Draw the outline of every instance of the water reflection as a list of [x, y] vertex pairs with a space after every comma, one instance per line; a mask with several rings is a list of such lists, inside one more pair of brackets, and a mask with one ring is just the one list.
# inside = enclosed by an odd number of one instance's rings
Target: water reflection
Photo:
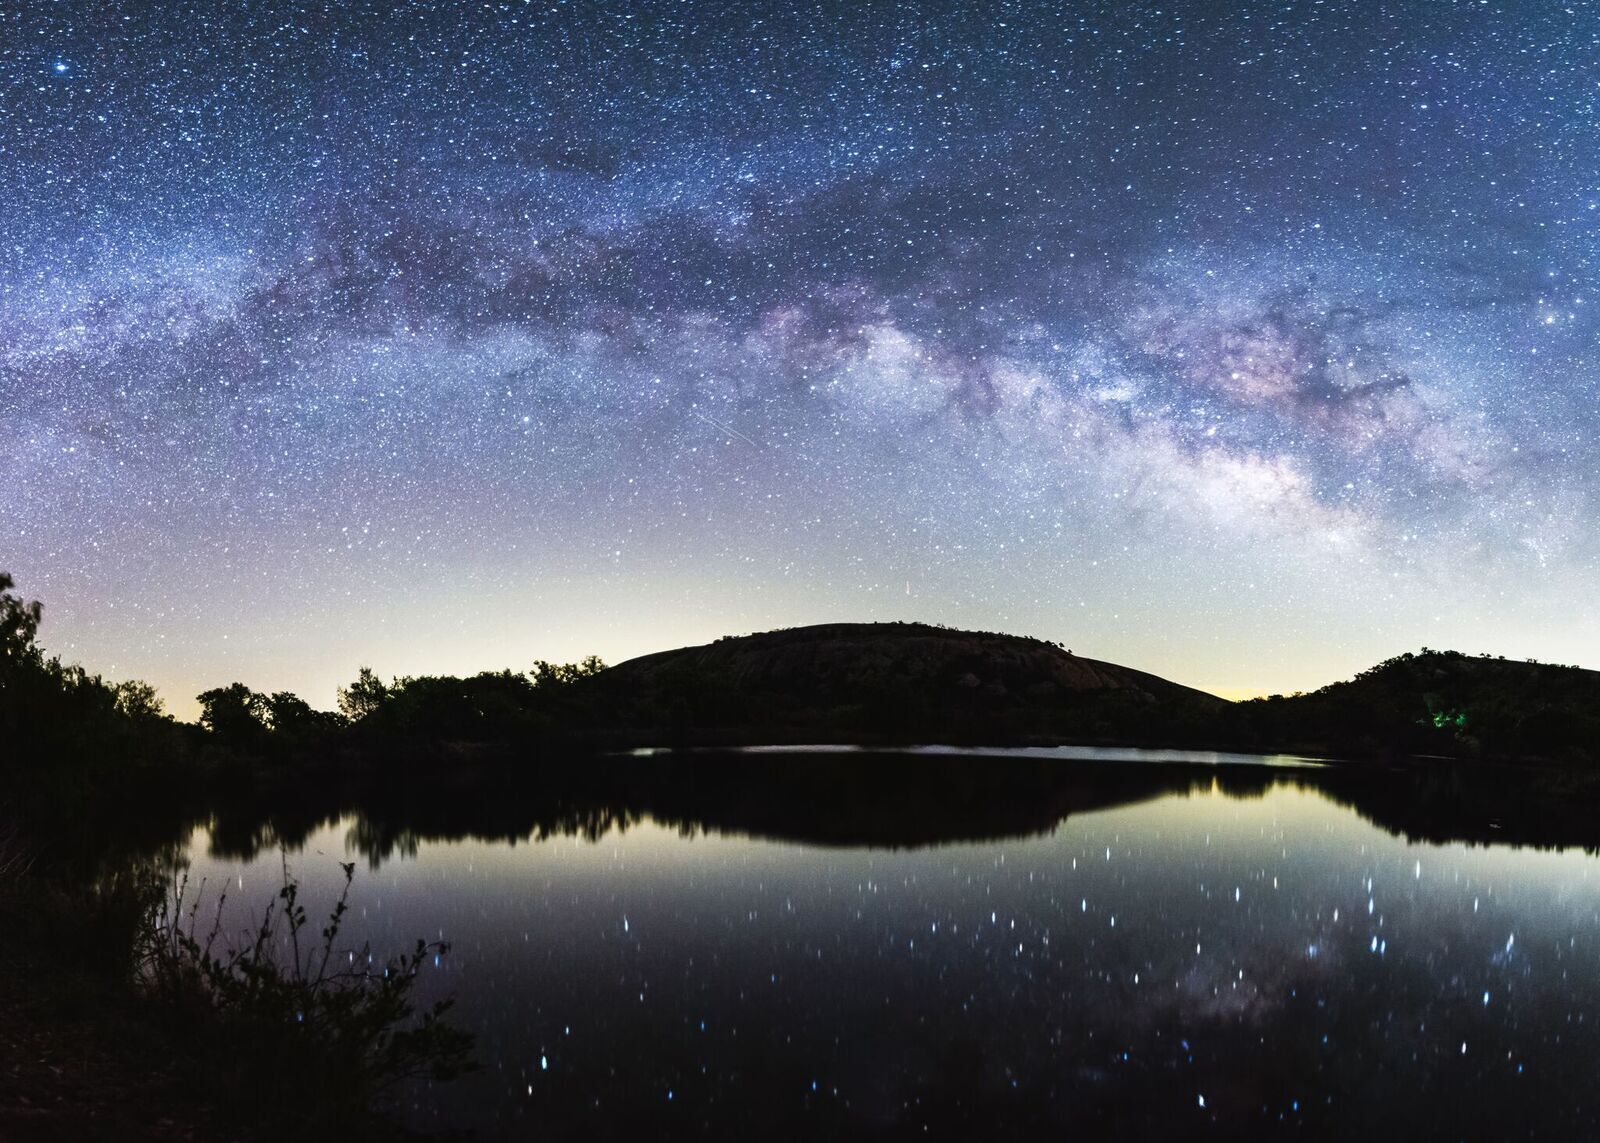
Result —
[[[1279, 772], [1143, 767], [1086, 773], [918, 767], [919, 784], [892, 766], [865, 778], [819, 758], [760, 772], [696, 767], [608, 802], [547, 790], [538, 799], [478, 799], [475, 816], [443, 799], [415, 799], [322, 823], [274, 823], [267, 833], [297, 841], [296, 868], [312, 895], [335, 892], [338, 859], [363, 853], [374, 869], [357, 881], [355, 938], [394, 948], [421, 934], [452, 940], [455, 949], [429, 985], [457, 993], [461, 1021], [478, 1032], [485, 1072], [460, 1086], [414, 1097], [418, 1122], [475, 1126], [489, 1138], [581, 1134], [976, 1137], [1118, 1131], [1166, 1138], [1274, 1135], [1405, 1138], [1593, 1137], [1597, 1124], [1588, 1080], [1600, 1041], [1600, 868], [1585, 853], [1417, 843], [1374, 826], [1322, 785], [1292, 784]], [[276, 854], [226, 858], [239, 839], [200, 832], [191, 841], [197, 872], [247, 895], [276, 885]]]
[[211, 848], [216, 855], [244, 859], [280, 845], [301, 846], [309, 835], [335, 819], [357, 817], [356, 849], [375, 867], [430, 840], [477, 839], [515, 843], [569, 835], [594, 838], [647, 817], [687, 833], [731, 833], [819, 845], [901, 847], [1018, 837], [1051, 831], [1070, 815], [1212, 786], [1236, 797], [1257, 797], [1280, 785], [1319, 790], [1389, 831], [1413, 840], [1591, 848], [1600, 847], [1600, 825], [1589, 798], [1571, 796], [1562, 787], [1540, 794], [1538, 774], [1430, 765], [1403, 770], [1318, 765], [1306, 759], [1080, 749], [1075, 756], [963, 751], [847, 752], [769, 757], [720, 753], [586, 761], [575, 766], [477, 769], [458, 774], [398, 772], [349, 792], [312, 783], [269, 799], [253, 793], [211, 807]]
[[642, 747], [616, 753], [614, 757], [651, 758], [692, 756], [791, 757], [842, 755], [857, 757], [901, 757], [981, 759], [1027, 759], [1066, 762], [1101, 762], [1263, 767], [1278, 769], [1318, 768], [1327, 764], [1327, 760], [1287, 754], [1265, 755], [1233, 752], [1069, 745], [992, 747], [936, 744], [903, 746], [865, 746], [837, 743], [808, 745], [779, 744], [736, 747]]
[[211, 825], [211, 848], [219, 856], [249, 858], [264, 848], [303, 845], [307, 836], [331, 821], [355, 814], [354, 849], [376, 868], [392, 856], [408, 856], [424, 841], [472, 839], [516, 843], [568, 835], [594, 839], [647, 818], [685, 834], [726, 833], [813, 844], [896, 848], [1017, 837], [1048, 832], [1072, 814], [1145, 800], [1200, 785], [1217, 785], [1238, 796], [1258, 796], [1288, 774], [1263, 762], [1199, 767], [1171, 753], [1139, 765], [1107, 764], [1099, 756], [1066, 763], [1054, 756], [837, 751], [756, 761], [744, 754], [684, 755], [602, 763], [557, 777], [509, 772], [475, 775], [469, 787], [454, 791], [434, 783], [391, 783], [347, 800], [299, 796], [280, 806], [251, 799], [218, 810]]

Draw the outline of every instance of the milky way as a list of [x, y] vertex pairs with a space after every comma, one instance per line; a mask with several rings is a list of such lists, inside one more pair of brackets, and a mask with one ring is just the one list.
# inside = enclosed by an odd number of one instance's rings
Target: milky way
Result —
[[0, 564], [47, 604], [46, 644], [111, 674], [155, 680], [173, 705], [222, 680], [299, 690], [321, 706], [362, 661], [388, 673], [499, 667], [596, 651], [611, 659], [732, 632], [839, 618], [915, 618], [1030, 633], [1229, 694], [1313, 686], [1419, 644], [1600, 664], [1599, 578], [1600, 11], [1578, 3], [1213, 4], [715, 6], [710, 4], [30, 5], [0, 11]]

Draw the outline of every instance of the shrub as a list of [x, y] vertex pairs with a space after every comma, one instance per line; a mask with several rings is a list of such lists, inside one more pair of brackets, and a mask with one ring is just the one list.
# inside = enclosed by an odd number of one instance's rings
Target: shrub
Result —
[[148, 917], [138, 951], [138, 982], [163, 1014], [213, 1058], [232, 1060], [234, 1074], [222, 1076], [225, 1097], [303, 1127], [342, 1128], [361, 1121], [375, 1101], [402, 1081], [424, 1076], [443, 1081], [472, 1069], [471, 1037], [443, 1020], [452, 1003], [443, 999], [417, 1015], [411, 995], [424, 963], [449, 951], [445, 943], [419, 940], [411, 952], [377, 963], [368, 947], [341, 950], [337, 943], [354, 875], [355, 863], [343, 863], [343, 892], [315, 940], [307, 940], [308, 918], [284, 855], [282, 886], [255, 926], [236, 944], [224, 935], [225, 892], [217, 897], [209, 928], [202, 935], [200, 914], [205, 883], [190, 901], [187, 874], [176, 875]]

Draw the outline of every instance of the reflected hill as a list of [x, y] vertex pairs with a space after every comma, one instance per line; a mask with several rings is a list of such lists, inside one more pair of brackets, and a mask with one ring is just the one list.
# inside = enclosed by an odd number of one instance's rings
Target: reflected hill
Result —
[[626, 828], [647, 818], [689, 834], [730, 834], [811, 845], [898, 848], [1018, 838], [1048, 833], [1071, 815], [1129, 805], [1215, 783], [1236, 796], [1260, 796], [1286, 773], [1263, 766], [1200, 768], [1185, 764], [1066, 763], [1055, 760], [861, 753], [846, 755], [788, 755], [758, 758], [720, 754], [601, 760], [555, 783], [545, 776], [487, 775], [455, 791], [395, 785], [354, 800], [301, 801], [262, 808], [254, 801], [220, 807], [212, 825], [212, 849], [217, 856], [247, 858], [279, 844], [293, 848], [331, 821], [353, 815], [352, 845], [373, 863], [414, 852], [420, 842], [470, 840], [515, 843], [558, 837], [599, 838], [613, 828]]
[[374, 867], [431, 843], [470, 840], [514, 845], [560, 837], [595, 840], [648, 819], [693, 835], [732, 835], [807, 845], [894, 849], [1012, 839], [1048, 834], [1075, 815], [1201, 791], [1251, 799], [1283, 786], [1316, 791], [1398, 836], [1425, 842], [1600, 848], [1600, 823], [1558, 794], [1508, 796], [1508, 783], [1526, 781], [1522, 770], [1500, 782], [1485, 782], [1482, 771], [1335, 766], [1311, 769], [1264, 765], [1081, 761], [862, 753], [844, 755], [686, 755], [597, 761], [563, 780], [498, 772], [452, 788], [393, 783], [360, 794], [263, 803], [253, 798], [219, 806], [212, 820], [212, 853], [244, 860], [281, 845], [296, 850], [319, 828], [352, 817], [349, 845]]
[[1600, 776], [1559, 767], [1502, 766], [1456, 764], [1434, 759], [1393, 767], [1340, 767], [1320, 774], [1313, 786], [1387, 831], [1411, 841], [1438, 844], [1504, 845], [1550, 849], [1574, 848], [1600, 853], [1600, 820], [1594, 809], [1600, 794]]

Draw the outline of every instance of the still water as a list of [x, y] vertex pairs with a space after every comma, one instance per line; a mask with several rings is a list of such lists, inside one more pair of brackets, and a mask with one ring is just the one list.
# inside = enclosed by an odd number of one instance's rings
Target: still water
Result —
[[[456, 996], [455, 1022], [476, 1033], [480, 1074], [406, 1098], [418, 1126], [472, 1126], [485, 1138], [621, 1135], [1059, 1137], [1075, 1128], [1140, 1136], [1457, 1139], [1600, 1138], [1600, 863], [1583, 852], [1407, 842], [1310, 785], [1272, 780], [1240, 798], [1198, 774], [1187, 788], [1073, 813], [1028, 836], [894, 848], [785, 841], [644, 815], [578, 833], [542, 830], [519, 842], [415, 837], [375, 847], [357, 816], [323, 825], [288, 857], [313, 916], [337, 894], [341, 860], [358, 860], [349, 938], [398, 953], [420, 936], [452, 943], [422, 991]], [[230, 900], [266, 902], [280, 882], [277, 850], [243, 861], [213, 858], [203, 829], [189, 841], [194, 875], [229, 887]]]

